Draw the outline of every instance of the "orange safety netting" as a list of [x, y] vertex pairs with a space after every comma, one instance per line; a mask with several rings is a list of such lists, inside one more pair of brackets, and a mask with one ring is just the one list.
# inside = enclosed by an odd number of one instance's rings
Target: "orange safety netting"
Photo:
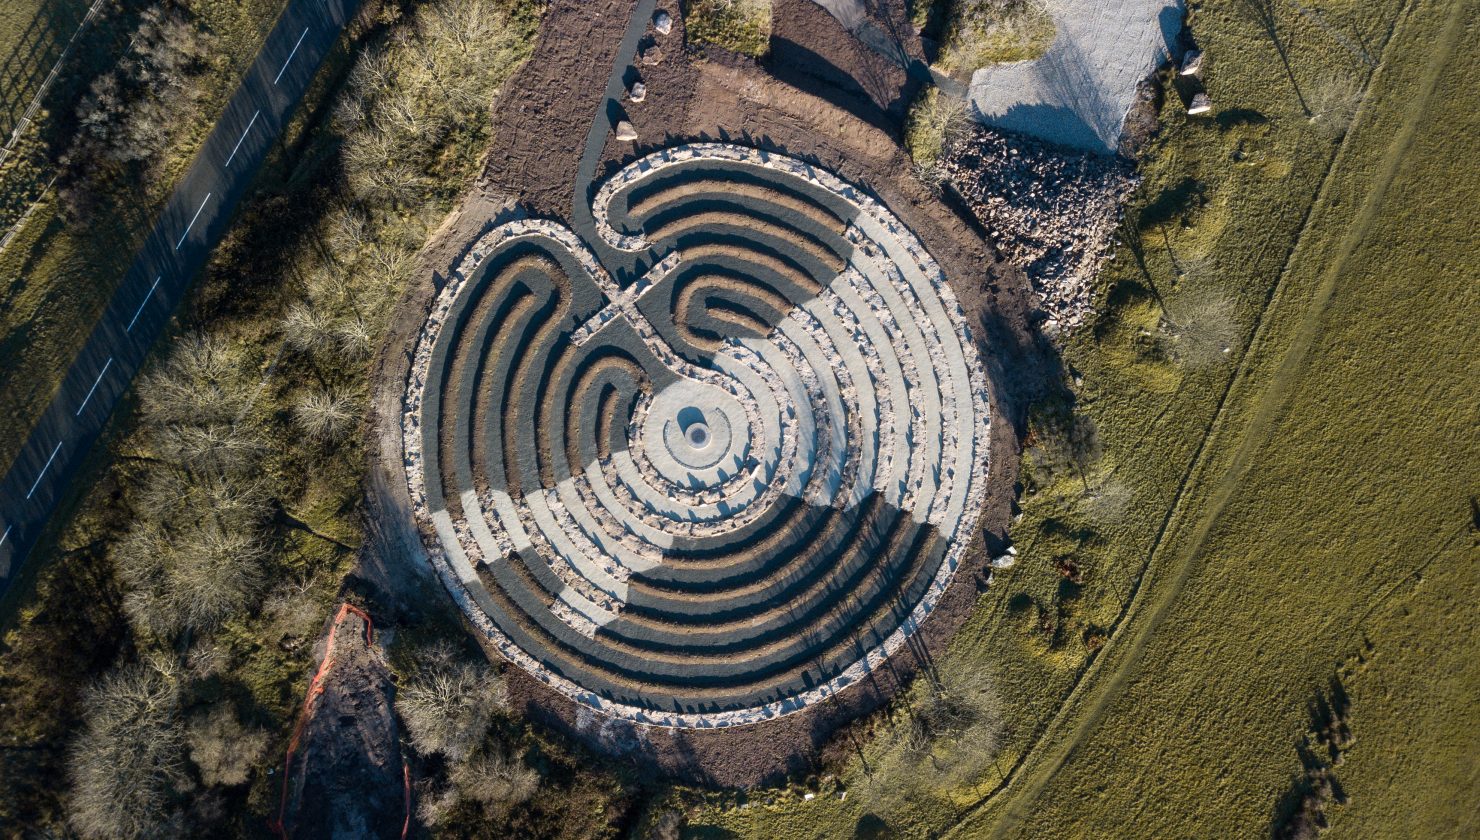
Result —
[[[346, 616], [352, 613], [360, 617], [365, 623], [365, 639], [367, 646], [373, 644], [373, 623], [371, 617], [363, 610], [346, 602], [342, 604], [332, 624], [326, 651], [320, 666], [312, 680], [297, 723], [290, 739], [283, 766], [283, 777], [279, 813], [275, 819], [269, 820], [269, 829], [284, 840], [289, 837], [290, 831], [285, 822], [289, 793], [290, 772], [293, 759], [303, 731], [312, 714], [314, 703], [324, 689], [324, 680], [333, 661], [338, 630]], [[408, 765], [403, 761], [404, 798], [406, 814], [401, 834], [402, 840], [406, 838], [409, 831], [411, 808], [411, 794]]]

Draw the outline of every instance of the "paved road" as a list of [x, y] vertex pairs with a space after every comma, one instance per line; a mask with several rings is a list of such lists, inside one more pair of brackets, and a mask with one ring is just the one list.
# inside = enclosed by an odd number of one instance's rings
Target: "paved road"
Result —
[[191, 283], [228, 225], [233, 211], [292, 111], [360, 0], [291, 0], [189, 170], [179, 183], [121, 285], [64, 378], [54, 398], [0, 483], [0, 597], [6, 595], [67, 486]]

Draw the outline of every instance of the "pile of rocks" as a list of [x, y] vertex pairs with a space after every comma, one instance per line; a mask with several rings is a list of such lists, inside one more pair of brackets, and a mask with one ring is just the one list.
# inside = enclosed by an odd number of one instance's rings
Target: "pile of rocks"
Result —
[[1042, 306], [1044, 332], [1052, 336], [1072, 332], [1093, 311], [1095, 274], [1115, 243], [1115, 233], [1124, 203], [1139, 182], [1130, 162], [1122, 158], [1065, 149], [984, 127], [952, 146], [944, 160], [945, 173], [992, 236], [1002, 254], [1025, 271]]

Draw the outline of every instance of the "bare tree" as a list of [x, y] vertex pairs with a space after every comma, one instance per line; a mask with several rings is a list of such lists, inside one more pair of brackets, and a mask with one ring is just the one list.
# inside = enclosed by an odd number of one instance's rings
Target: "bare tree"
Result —
[[507, 696], [502, 679], [484, 662], [457, 661], [449, 651], [430, 649], [419, 655], [424, 665], [396, 692], [395, 707], [407, 727], [412, 744], [422, 753], [440, 753], [452, 762], [459, 762], [473, 752], [482, 741], [491, 723], [495, 711], [506, 706]]
[[539, 773], [528, 766], [521, 758], [501, 745], [479, 754], [455, 766], [450, 775], [459, 797], [479, 803], [490, 814], [499, 814], [514, 806], [529, 800], [538, 790], [540, 783]]
[[294, 407], [293, 416], [296, 425], [314, 440], [330, 443], [339, 441], [353, 424], [352, 403], [346, 396], [325, 390], [315, 390], [304, 396]]
[[291, 305], [283, 321], [284, 338], [288, 345], [298, 351], [310, 354], [320, 352], [331, 344], [333, 337], [333, 319], [330, 313], [308, 303], [299, 302]]
[[123, 607], [138, 631], [169, 640], [188, 630], [211, 630], [230, 616], [239, 614], [254, 604], [263, 584], [262, 562], [267, 554], [255, 532], [242, 528], [226, 528], [211, 520], [187, 524], [177, 533], [171, 533], [156, 523], [138, 522], [114, 551], [118, 573], [127, 590]]
[[71, 745], [67, 762], [71, 789], [67, 802], [68, 824], [85, 838], [131, 838], [149, 836], [168, 836], [180, 828], [177, 815], [172, 813], [172, 799], [191, 785], [185, 770], [179, 714], [179, 693], [174, 681], [147, 665], [126, 666], [103, 677], [83, 693], [83, 726]]
[[208, 712], [194, 716], [189, 723], [186, 734], [190, 757], [200, 772], [202, 781], [209, 786], [235, 786], [246, 782], [251, 768], [261, 757], [267, 746], [267, 732], [259, 728], [249, 728], [242, 725], [229, 702], [215, 704]]

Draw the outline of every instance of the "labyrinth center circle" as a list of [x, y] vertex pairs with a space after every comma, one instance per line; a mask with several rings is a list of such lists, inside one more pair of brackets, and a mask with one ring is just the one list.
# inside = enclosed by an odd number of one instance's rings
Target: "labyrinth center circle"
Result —
[[558, 222], [526, 219], [495, 227], [475, 241], [435, 298], [417, 341], [401, 413], [403, 461], [411, 509], [427, 555], [470, 621], [514, 664], [581, 705], [647, 725], [708, 728], [754, 723], [798, 711], [860, 681], [902, 647], [940, 601], [963, 558], [985, 502], [989, 430], [987, 379], [969, 329], [946, 277], [913, 233], [874, 198], [809, 163], [738, 145], [702, 143], [662, 150], [622, 168], [597, 190], [586, 240]]
[[690, 380], [681, 380], [670, 385], [653, 398], [641, 437], [634, 444], [644, 448], [644, 453], [665, 479], [676, 484], [710, 486], [720, 484], [739, 470], [749, 451], [749, 430], [745, 414], [738, 400], [716, 386]]

